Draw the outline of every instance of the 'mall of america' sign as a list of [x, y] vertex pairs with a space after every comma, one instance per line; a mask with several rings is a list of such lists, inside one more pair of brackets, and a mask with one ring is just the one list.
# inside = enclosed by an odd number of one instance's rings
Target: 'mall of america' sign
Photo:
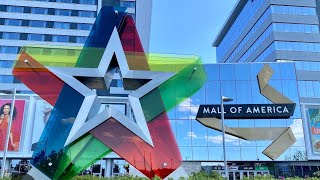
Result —
[[[292, 104], [225, 104], [224, 107], [224, 115], [225, 119], [280, 119], [289, 118], [293, 115], [295, 108], [296, 104], [294, 103]], [[197, 115], [197, 118], [221, 118], [221, 106], [220, 104], [218, 105], [200, 105]]]

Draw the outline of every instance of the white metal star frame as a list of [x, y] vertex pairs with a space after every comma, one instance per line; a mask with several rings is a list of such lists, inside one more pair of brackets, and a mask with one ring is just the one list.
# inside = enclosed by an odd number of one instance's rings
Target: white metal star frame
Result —
[[[130, 70], [121, 43], [118, 33], [115, 27], [105, 50], [99, 65], [97, 68], [81, 68], [59, 67], [47, 67], [48, 69], [78, 92], [85, 96], [85, 99], [81, 107], [66, 141], [65, 146], [73, 142], [106, 120], [111, 117], [115, 118], [121, 124], [138, 136], [151, 146], [153, 146], [153, 144], [151, 136], [147, 126], [147, 122], [142, 109], [140, 98], [153, 90], [176, 74], [172, 72], [156, 72], [140, 70]], [[91, 90], [74, 77], [83, 77], [104, 78], [107, 87], [109, 87], [114, 73], [114, 71], [109, 68], [113, 55], [115, 55], [118, 62], [119, 68], [123, 79], [138, 79], [151, 80], [136, 90], [132, 91], [128, 96], [129, 102], [132, 108], [134, 115], [136, 118], [136, 122], [131, 121], [129, 118], [113, 108], [106, 109], [102, 113], [98, 114], [99, 109], [101, 104], [97, 97], [95, 90]]]

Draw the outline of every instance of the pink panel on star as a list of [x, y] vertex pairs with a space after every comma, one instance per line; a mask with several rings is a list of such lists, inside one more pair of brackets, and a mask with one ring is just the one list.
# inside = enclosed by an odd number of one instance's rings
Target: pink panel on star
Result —
[[113, 118], [111, 118], [94, 129], [90, 131], [90, 133], [109, 147], [116, 153], [123, 158], [149, 178], [152, 178], [157, 175], [162, 178], [166, 177], [180, 166], [182, 161], [180, 153], [177, 145], [166, 113], [163, 113], [147, 124], [155, 147], [152, 147]]

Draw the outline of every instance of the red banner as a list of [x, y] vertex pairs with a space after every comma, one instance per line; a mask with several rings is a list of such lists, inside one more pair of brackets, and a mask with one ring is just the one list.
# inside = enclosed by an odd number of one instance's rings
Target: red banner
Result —
[[[11, 151], [18, 151], [20, 146], [20, 140], [21, 136], [22, 124], [24, 117], [25, 101], [23, 100], [16, 100], [15, 103], [13, 114], [13, 118], [12, 123], [11, 130], [9, 138], [8, 150]], [[7, 132], [10, 113], [11, 108], [11, 100], [2, 100], [1, 98], [0, 103], [0, 151], [4, 151], [5, 144]]]
[[312, 130], [312, 134], [320, 134], [320, 128], [318, 128], [312, 127], [311, 130]]

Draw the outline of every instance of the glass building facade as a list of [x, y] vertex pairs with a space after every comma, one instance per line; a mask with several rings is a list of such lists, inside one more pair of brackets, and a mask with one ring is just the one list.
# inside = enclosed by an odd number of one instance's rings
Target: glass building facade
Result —
[[[183, 160], [192, 161], [223, 161], [222, 140], [221, 132], [206, 127], [194, 119], [198, 111], [199, 105], [208, 104], [220, 104], [222, 96], [233, 98], [233, 102], [227, 102], [230, 104], [271, 104], [273, 103], [260, 93], [257, 76], [264, 64], [260, 63], [254, 64], [249, 64], [207, 64], [204, 66], [207, 74], [207, 80], [204, 86], [198, 92], [182, 103], [173, 110], [169, 112], [170, 121], [182, 155]], [[241, 120], [237, 119], [225, 120], [225, 124], [229, 127], [239, 128], [282, 127], [291, 127], [297, 139], [296, 143], [278, 158], [277, 161], [290, 161], [294, 154], [299, 151], [306, 152], [305, 146], [302, 123], [297, 84], [295, 72], [295, 68], [293, 63], [271, 63], [270, 66], [275, 72], [270, 81], [270, 85], [297, 104], [294, 115], [288, 119], [245, 119]], [[270, 145], [272, 141], [249, 141], [243, 140], [231, 135], [227, 135], [226, 140], [226, 152], [228, 161], [270, 161], [270, 159], [261, 152]]]
[[[201, 168], [207, 170], [214, 170], [223, 161], [222, 140], [222, 132], [206, 127], [196, 120], [196, 116], [200, 105], [219, 104], [221, 96], [226, 96], [234, 99], [226, 104], [272, 104], [272, 102], [260, 92], [257, 76], [266, 63], [242, 63], [244, 64], [204, 64], [203, 68], [206, 75], [206, 80], [201, 89], [168, 112], [169, 121], [183, 160], [186, 163], [182, 164], [188, 174]], [[226, 135], [226, 153], [228, 162], [239, 166], [239, 170], [229, 172], [237, 176], [241, 177], [263, 173], [279, 174], [279, 171], [295, 175], [304, 174], [298, 169], [292, 173], [292, 168], [296, 166], [288, 164], [297, 161], [306, 161], [306, 146], [299, 95], [298, 84], [295, 67], [295, 63], [267, 63], [269, 65], [274, 72], [269, 82], [269, 85], [296, 104], [294, 115], [287, 119], [229, 119], [225, 120], [225, 125], [231, 128], [279, 128], [290, 127], [296, 140], [280, 157], [273, 161], [262, 153], [273, 141], [271, 140], [244, 140], [231, 135]], [[21, 147], [18, 152], [9, 152], [9, 157], [14, 158], [31, 157], [34, 144], [38, 142], [45, 125], [43, 122], [45, 110], [52, 107], [37, 96], [19, 96], [18, 94], [17, 99], [25, 101], [26, 105], [21, 133], [25, 136], [21, 140]], [[99, 111], [111, 106], [115, 108], [132, 119], [134, 118], [131, 106], [125, 92], [118, 90], [106, 96], [100, 96], [101, 103], [103, 104]], [[120, 75], [116, 75], [111, 84], [111, 88], [123, 88], [123, 84], [117, 82], [121, 82]], [[104, 158], [113, 159], [114, 164], [122, 161], [118, 155], [112, 153]], [[257, 164], [263, 164], [264, 170], [261, 166], [250, 170], [240, 170], [244, 163], [246, 163], [246, 167], [253, 167]], [[106, 168], [105, 163], [101, 161], [103, 168]], [[114, 93], [113, 99], [108, 97]], [[0, 97], [4, 99], [10, 98], [6, 96]], [[299, 153], [304, 154], [297, 159]], [[319, 166], [309, 166], [317, 169]], [[182, 87], [176, 87], [175, 89], [179, 89]], [[301, 168], [304, 166], [297, 166]]]
[[[291, 62], [295, 64], [296, 69], [297, 91], [297, 97], [301, 111], [302, 126], [298, 129], [303, 137], [301, 143], [305, 145], [306, 151], [307, 162], [305, 162], [306, 167], [298, 167], [304, 163], [296, 159], [299, 172], [296, 176], [304, 176], [302, 172], [310, 172], [311, 169], [318, 169], [311, 165], [320, 160], [320, 155], [316, 144], [319, 140], [316, 125], [311, 122], [317, 122], [315, 115], [320, 104], [319, 93], [320, 72], [318, 67], [320, 56], [319, 11], [319, 2], [314, 0], [306, 0], [294, 2], [290, 0], [278, 1], [274, 0], [268, 1], [263, 0], [259, 1], [253, 1], [246, 0], [239, 1], [214, 41], [212, 46], [216, 47], [217, 58], [217, 62], [222, 63], [244, 63], [248, 62], [252, 63], [263, 62]], [[291, 165], [278, 163], [278, 174], [297, 172], [294, 167], [289, 167]], [[280, 66], [281, 71], [284, 67]], [[286, 168], [291, 170], [287, 172]]]

